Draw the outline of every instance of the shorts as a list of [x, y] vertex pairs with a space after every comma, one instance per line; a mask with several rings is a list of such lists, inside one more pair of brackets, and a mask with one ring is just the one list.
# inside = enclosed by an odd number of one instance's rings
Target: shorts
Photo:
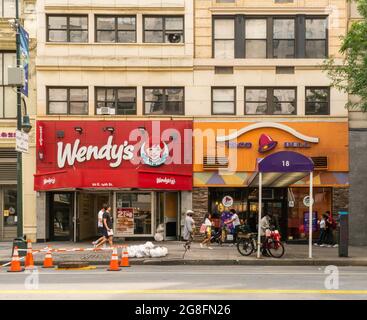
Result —
[[97, 230], [98, 236], [103, 236], [103, 229], [105, 228], [101, 227], [98, 227]]
[[109, 237], [107, 229], [103, 228], [103, 231], [102, 236], [104, 236], [107, 240]]

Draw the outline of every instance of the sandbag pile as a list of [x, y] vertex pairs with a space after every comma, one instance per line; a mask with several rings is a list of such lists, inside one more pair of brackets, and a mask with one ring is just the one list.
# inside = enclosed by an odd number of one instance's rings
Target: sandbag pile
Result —
[[163, 257], [167, 255], [168, 254], [168, 250], [166, 247], [162, 247], [156, 246], [151, 242], [147, 242], [143, 245], [136, 245], [128, 246], [128, 257], [131, 258], [137, 258], [150, 257], [154, 258], [159, 257]]

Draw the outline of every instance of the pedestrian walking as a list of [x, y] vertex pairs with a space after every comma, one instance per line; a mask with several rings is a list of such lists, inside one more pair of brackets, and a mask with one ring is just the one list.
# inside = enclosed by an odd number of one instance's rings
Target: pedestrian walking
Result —
[[326, 223], [327, 228], [326, 229], [326, 241], [327, 247], [338, 247], [338, 244], [335, 243], [334, 236], [334, 231], [336, 228], [336, 223], [330, 211], [326, 211], [325, 215], [327, 216]]
[[103, 215], [105, 211], [108, 207], [107, 208], [107, 204], [103, 204], [102, 208], [100, 210], [97, 215], [97, 230], [99, 238], [95, 241], [92, 242], [93, 246], [96, 247], [99, 243], [105, 239], [105, 238], [103, 234]]
[[212, 226], [211, 215], [210, 213], [206, 213], [205, 218], [204, 216], [203, 226], [205, 226], [205, 236], [204, 240], [200, 243], [200, 247], [203, 248], [206, 243], [208, 249], [212, 249], [214, 248], [210, 247], [211, 233]]
[[187, 210], [186, 213], [184, 228], [183, 239], [186, 241], [184, 245], [185, 249], [185, 250], [189, 250], [191, 245], [191, 243], [193, 240], [193, 232], [195, 227], [195, 223], [192, 217], [192, 216], [194, 212], [191, 210]]
[[323, 247], [325, 246], [326, 234], [327, 236], [326, 225], [327, 215], [325, 214], [323, 214], [321, 219], [318, 222], [320, 230], [320, 235], [318, 240], [314, 245]]
[[239, 230], [241, 223], [238, 215], [235, 209], [231, 209], [230, 211], [232, 215], [230, 219], [225, 222], [225, 224], [232, 224], [233, 226], [233, 243], [230, 245], [232, 246], [237, 242], [237, 238]]
[[107, 208], [103, 214], [103, 218], [102, 216], [103, 222], [103, 233], [104, 239], [97, 244], [96, 247], [98, 247], [108, 241], [111, 248], [112, 246], [113, 248], [113, 219], [111, 211], [111, 207], [108, 205], [107, 204]]

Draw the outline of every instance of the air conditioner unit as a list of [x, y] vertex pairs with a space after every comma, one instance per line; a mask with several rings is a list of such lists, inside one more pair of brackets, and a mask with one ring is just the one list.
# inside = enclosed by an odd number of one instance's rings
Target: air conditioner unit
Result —
[[101, 107], [100, 109], [100, 113], [104, 115], [109, 115], [110, 113], [110, 109], [107, 107]]
[[168, 41], [171, 43], [180, 43], [182, 38], [182, 35], [178, 33], [170, 33], [172, 34], [168, 34]]

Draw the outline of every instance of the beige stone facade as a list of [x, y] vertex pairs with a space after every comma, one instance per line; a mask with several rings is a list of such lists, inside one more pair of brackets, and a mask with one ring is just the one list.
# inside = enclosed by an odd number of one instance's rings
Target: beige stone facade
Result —
[[[23, 230], [25, 235], [32, 240], [36, 240], [36, 194], [33, 189], [33, 174], [35, 171], [35, 130], [36, 98], [36, 76], [35, 69], [36, 39], [35, 0], [25, 0], [20, 2], [20, 17], [23, 25], [30, 35], [30, 59], [29, 82], [29, 93], [28, 97], [24, 97], [27, 107], [27, 111], [30, 116], [33, 129], [30, 133], [30, 145], [28, 154], [23, 154]], [[0, 171], [4, 176], [0, 178], [0, 190], [0, 198], [0, 209], [1, 213], [0, 232], [0, 240], [12, 240], [16, 235], [16, 226], [6, 222], [9, 203], [14, 201], [8, 199], [14, 195], [8, 195], [9, 190], [16, 190], [16, 168], [14, 172]], [[12, 29], [8, 20], [15, 18], [15, 1], [9, 1], [5, 3], [4, 10], [0, 16], [0, 52], [9, 55], [15, 56], [15, 33]], [[9, 97], [5, 97], [3, 108], [12, 108], [11, 117], [4, 114], [0, 118], [0, 131], [5, 132], [15, 132], [16, 128], [16, 102], [13, 98], [9, 101]], [[0, 138], [0, 151], [14, 150], [15, 146], [15, 138], [9, 139]], [[16, 153], [13, 151], [10, 158], [2, 159], [10, 170], [16, 167]], [[2, 67], [5, 76], [8, 65], [5, 63]], [[15, 66], [15, 58], [11, 61], [11, 65]], [[11, 174], [10, 180], [4, 181], [4, 178], [8, 179]], [[6, 86], [7, 82], [2, 82]]]
[[[132, 0], [127, 3], [108, 0], [53, 1], [49, 0], [38, 0], [34, 12], [29, 14], [30, 24], [36, 20], [37, 31], [33, 34], [37, 41], [37, 53], [34, 66], [36, 71], [36, 93], [31, 97], [37, 100], [33, 108], [39, 120], [53, 120], [86, 119], [91, 120], [176, 119], [188, 118], [197, 121], [228, 120], [257, 122], [261, 121], [280, 122], [304, 121], [321, 122], [325, 121], [348, 122], [348, 113], [344, 106], [349, 96], [330, 88], [330, 115], [307, 115], [305, 109], [305, 91], [308, 86], [326, 87], [330, 86], [330, 81], [321, 69], [323, 58], [260, 59], [238, 58], [213, 58], [213, 17], [241, 15], [252, 16], [328, 16], [328, 53], [339, 59], [340, 36], [346, 34], [348, 18], [348, 8], [345, 0], [295, 0], [291, 3], [279, 4], [269, 0], [256, 1], [242, 0], [225, 3], [213, 0]], [[291, 115], [245, 115], [245, 87], [256, 87], [287, 87], [291, 86], [296, 88], [296, 112]], [[79, 116], [67, 115], [49, 115], [47, 109], [47, 86], [88, 86], [88, 115]], [[184, 115], [144, 115], [144, 102], [143, 89], [150, 86], [171, 87], [185, 87]], [[137, 115], [96, 115], [95, 87], [115, 87], [135, 87], [137, 94], [136, 101]], [[143, 17], [148, 15], [163, 15], [184, 16], [184, 43], [145, 43], [143, 37]], [[96, 43], [96, 15], [136, 15], [136, 43]], [[35, 170], [35, 151], [28, 156], [26, 171], [29, 179], [23, 179], [28, 183], [25, 187], [25, 199], [31, 202], [25, 213], [25, 232], [31, 237], [36, 237], [41, 239], [48, 238], [45, 229], [46, 202], [44, 193], [38, 194], [36, 202], [31, 177]], [[55, 14], [74, 15], [79, 14], [88, 16], [88, 33], [86, 42], [50, 42], [47, 38], [46, 16]], [[212, 87], [235, 87], [235, 113], [230, 115], [212, 115]], [[287, 74], [277, 73], [278, 67], [294, 67], [293, 72]], [[229, 73], [225, 74], [216, 71], [216, 67], [229, 67]]]

